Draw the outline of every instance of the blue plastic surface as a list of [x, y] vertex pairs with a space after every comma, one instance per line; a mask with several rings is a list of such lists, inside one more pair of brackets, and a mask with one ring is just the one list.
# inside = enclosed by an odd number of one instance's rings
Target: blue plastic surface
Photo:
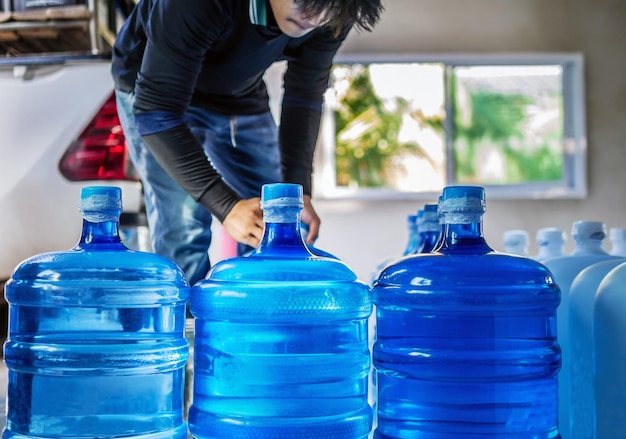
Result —
[[560, 353], [556, 338], [556, 309], [559, 302], [559, 290], [545, 266], [531, 259], [493, 251], [485, 241], [482, 229], [482, 217], [485, 207], [484, 188], [470, 186], [444, 188], [440, 211], [443, 216], [445, 232], [441, 247], [435, 252], [408, 256], [385, 268], [372, 288], [377, 312], [377, 333], [374, 348], [374, 363], [378, 377], [378, 424], [373, 437], [380, 439], [474, 439], [491, 437], [521, 439], [558, 438], [557, 419], [557, 374], [560, 364]]
[[176, 264], [156, 255], [128, 250], [120, 241], [117, 221], [121, 212], [121, 193], [118, 187], [85, 187], [81, 204], [84, 219], [80, 242], [71, 250], [41, 254], [27, 259], [15, 269], [4, 290], [9, 306], [9, 330], [4, 352], [8, 373], [8, 402], [7, 425], [2, 438], [80, 438], [187, 439], [187, 429], [183, 419], [184, 369], [188, 354], [188, 345], [184, 336], [185, 307], [190, 289]]
[[[422, 243], [420, 234], [418, 230], [418, 223], [423, 216], [424, 212], [422, 208], [415, 215], [411, 214], [407, 215], [407, 224], [408, 238], [406, 246], [404, 251], [403, 256], [415, 253]], [[378, 274], [380, 271], [378, 269]], [[382, 269], [383, 267], [379, 267]]]
[[371, 410], [367, 402], [367, 379], [370, 362], [367, 343], [367, 321], [372, 309], [369, 287], [358, 279], [346, 264], [336, 259], [313, 255], [303, 243], [299, 228], [300, 197], [270, 198], [284, 189], [269, 184], [262, 192], [262, 206], [264, 210], [265, 232], [259, 247], [248, 256], [221, 261], [212, 268], [207, 277], [192, 288], [190, 308], [196, 319], [194, 351], [195, 359], [193, 404], [189, 414], [189, 429], [196, 438], [281, 439], [293, 438], [314, 439], [365, 439], [371, 428]]
[[438, 210], [438, 204], [425, 204], [423, 211], [423, 215], [418, 226], [420, 238], [419, 237], [420, 244], [413, 253], [428, 253], [434, 250], [438, 244], [441, 232], [441, 228], [439, 223]]

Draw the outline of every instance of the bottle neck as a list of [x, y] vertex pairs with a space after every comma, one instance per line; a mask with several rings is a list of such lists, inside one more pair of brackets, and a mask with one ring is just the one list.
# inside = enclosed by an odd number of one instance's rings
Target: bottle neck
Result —
[[428, 253], [434, 250], [440, 242], [440, 233], [438, 228], [437, 231], [424, 232], [422, 243], [415, 253]]
[[116, 210], [109, 211], [103, 210], [96, 210], [92, 211], [83, 211], [83, 221], [81, 238], [79, 243], [79, 247], [90, 246], [96, 244], [121, 244], [121, 239], [119, 231], [119, 220], [121, 212]]
[[420, 236], [418, 232], [416, 227], [409, 229], [409, 238], [405, 249], [403, 255], [413, 254], [420, 246]]
[[279, 208], [266, 208], [264, 211], [264, 221], [265, 225], [263, 237], [259, 245], [253, 254], [266, 256], [276, 253], [283, 255], [287, 253], [294, 255], [308, 256], [312, 255], [306, 246], [303, 240], [300, 224], [300, 207], [287, 207], [283, 206]]
[[439, 246], [434, 250], [443, 253], [471, 253], [480, 254], [493, 251], [486, 243], [483, 232], [482, 213], [470, 212], [452, 212], [448, 213], [444, 213], [442, 233], [443, 237]]
[[626, 252], [626, 243], [619, 241], [621, 242], [614, 242], [611, 244], [611, 248], [613, 252], [624, 253]]
[[539, 248], [539, 250], [537, 256], [537, 258], [541, 258], [556, 257], [562, 256], [564, 253], [562, 248], [555, 246], [547, 246]]
[[592, 254], [598, 254], [603, 255], [608, 253], [602, 248], [603, 240], [599, 239], [589, 238], [580, 238], [575, 240], [575, 247], [573, 253], [577, 255]]

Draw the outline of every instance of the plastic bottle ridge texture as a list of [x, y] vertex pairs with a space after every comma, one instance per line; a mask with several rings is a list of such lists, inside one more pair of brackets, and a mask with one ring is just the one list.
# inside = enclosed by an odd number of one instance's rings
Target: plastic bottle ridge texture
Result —
[[370, 361], [368, 349], [367, 326], [372, 307], [369, 288], [340, 260], [313, 255], [303, 243], [299, 229], [299, 217], [302, 206], [302, 187], [294, 184], [270, 184], [262, 187], [262, 206], [266, 228], [261, 243], [250, 256], [221, 261], [212, 268], [207, 277], [192, 288], [190, 308], [196, 319], [195, 344], [195, 377], [193, 402], [189, 415], [189, 428], [195, 438], [282, 439], [292, 438], [313, 439], [365, 439], [371, 428], [371, 410], [367, 402], [367, 383]]
[[435, 252], [406, 257], [386, 268], [373, 286], [373, 296], [377, 311], [377, 335], [374, 347], [374, 363], [378, 377], [378, 425], [374, 433], [376, 439], [432, 439], [506, 437], [519, 439], [558, 438], [557, 417], [557, 375], [560, 365], [560, 353], [556, 337], [556, 311], [559, 301], [559, 289], [546, 267], [531, 259], [492, 251], [483, 237], [482, 216], [486, 208], [483, 187], [446, 187], [442, 194], [440, 212], [444, 226], [443, 242]]
[[123, 438], [182, 439], [187, 438], [187, 429], [183, 419], [184, 368], [188, 354], [188, 344], [184, 336], [185, 307], [190, 289], [179, 268], [168, 260], [157, 255], [129, 250], [120, 242], [121, 189], [114, 187], [83, 187], [81, 198], [83, 225], [80, 242], [71, 250], [38, 255], [26, 260], [15, 269], [4, 290], [9, 304], [9, 327], [5, 350], [5, 359], [8, 369], [7, 422], [2, 438]]

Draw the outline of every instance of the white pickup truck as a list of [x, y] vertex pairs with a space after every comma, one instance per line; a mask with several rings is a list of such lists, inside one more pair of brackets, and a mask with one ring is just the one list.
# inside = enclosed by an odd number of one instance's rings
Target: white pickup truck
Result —
[[10, 276], [12, 270], [24, 259], [43, 252], [65, 250], [74, 246], [80, 237], [82, 219], [78, 210], [81, 188], [86, 185], [99, 184], [120, 186], [123, 191], [124, 214], [122, 218], [123, 226], [129, 228], [142, 223], [142, 198], [141, 187], [128, 161], [123, 133], [117, 119], [110, 68], [110, 48], [117, 28], [132, 5], [114, 0], [83, 4], [73, 0], [73, 4], [58, 5], [58, 0], [46, 6], [45, 2], [24, 0], [4, 0], [0, 13], [0, 284]]

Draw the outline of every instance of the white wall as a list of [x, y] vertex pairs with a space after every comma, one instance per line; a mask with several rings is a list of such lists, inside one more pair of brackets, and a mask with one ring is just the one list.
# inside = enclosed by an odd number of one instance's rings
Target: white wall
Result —
[[[537, 229], [549, 226], [559, 227], [569, 232], [573, 221], [580, 220], [604, 221], [608, 227], [626, 225], [626, 151], [623, 144], [626, 138], [626, 24], [626, 1], [617, 0], [383, 0], [386, 9], [379, 24], [372, 33], [363, 32], [351, 34], [341, 50], [346, 53], [383, 52], [533, 52], [581, 52], [585, 55], [588, 147], [588, 197], [583, 200], [526, 200], [518, 201], [490, 200], [487, 192], [487, 213], [484, 220], [486, 238], [493, 248], [502, 250], [502, 233], [508, 229], [526, 229], [533, 239]], [[334, 201], [317, 199], [315, 205], [322, 219], [322, 230], [317, 246], [342, 258], [365, 281], [377, 264], [388, 257], [401, 254], [407, 241], [406, 215], [420, 209], [424, 202], [378, 202]], [[530, 251], [536, 253], [534, 238]]]

